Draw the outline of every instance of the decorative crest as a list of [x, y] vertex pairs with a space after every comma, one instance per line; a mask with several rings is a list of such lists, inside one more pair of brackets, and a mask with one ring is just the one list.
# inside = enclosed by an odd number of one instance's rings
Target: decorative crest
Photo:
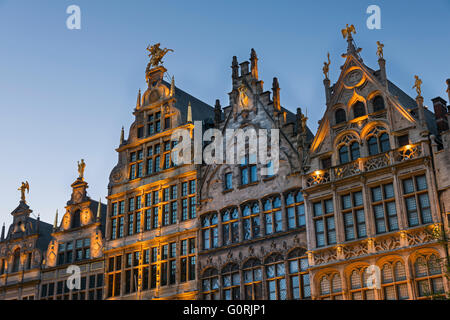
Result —
[[29, 184], [27, 180], [26, 182], [22, 182], [21, 186], [17, 189], [21, 191], [21, 201], [25, 203], [26, 203], [25, 193], [25, 189], [26, 190], [28, 194], [29, 192]]
[[160, 48], [160, 43], [158, 43], [151, 46], [150, 45], [147, 47], [147, 51], [149, 51], [150, 62], [149, 64], [150, 68], [152, 67], [156, 67], [161, 64], [163, 63], [162, 59], [169, 51], [174, 52], [174, 50], [165, 48], [163, 49]]
[[323, 71], [326, 80], [329, 80], [329, 67], [331, 62], [330, 59], [330, 55], [328, 52], [327, 56], [328, 60], [328, 64], [327, 62], [324, 62]]
[[377, 41], [377, 55], [379, 58], [380, 59], [384, 59], [383, 54], [383, 50], [384, 44], [383, 44], [379, 41]]
[[413, 76], [415, 77], [415, 83], [413, 87], [411, 88], [413, 89], [415, 88], [419, 98], [420, 96], [421, 98], [421, 89], [422, 81], [417, 75]]

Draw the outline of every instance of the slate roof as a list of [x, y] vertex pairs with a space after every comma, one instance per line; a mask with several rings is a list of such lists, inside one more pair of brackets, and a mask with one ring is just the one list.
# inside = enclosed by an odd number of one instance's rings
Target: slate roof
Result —
[[[189, 102], [191, 103], [192, 113], [192, 117], [193, 121], [203, 121], [212, 120], [214, 117], [214, 108], [204, 102], [175, 86], [175, 94], [176, 102], [175, 107], [180, 110], [182, 119], [182, 123], [186, 123], [188, 106]], [[170, 88], [171, 84], [164, 80], [161, 81]]]

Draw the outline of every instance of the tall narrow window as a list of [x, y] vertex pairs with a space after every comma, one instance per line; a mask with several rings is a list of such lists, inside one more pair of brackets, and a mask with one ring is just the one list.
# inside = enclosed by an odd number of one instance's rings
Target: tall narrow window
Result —
[[316, 240], [316, 246], [321, 247], [327, 245], [336, 244], [336, 233], [334, 217], [334, 210], [333, 203], [332, 199], [328, 199], [313, 203], [313, 212], [314, 216], [313, 219], [315, 228]]
[[273, 254], [266, 259], [265, 265], [267, 284], [268, 300], [287, 300], [287, 289], [285, 275], [285, 267], [283, 259], [281, 255], [277, 254]]
[[222, 212], [222, 229], [223, 241], [223, 245], [227, 245], [239, 242], [239, 224], [238, 220], [239, 218], [239, 214], [237, 208], [230, 208]]
[[218, 222], [217, 213], [211, 213], [203, 216], [201, 220], [202, 220], [202, 237], [203, 249], [206, 250], [218, 247]]
[[398, 222], [393, 184], [387, 184], [371, 188], [372, 206], [374, 214], [375, 220], [376, 233], [381, 234], [386, 232], [395, 231], [399, 229]]
[[265, 231], [266, 235], [271, 234], [276, 232], [280, 232], [283, 230], [282, 221], [281, 203], [280, 196], [275, 196], [263, 200], [263, 216], [265, 217], [266, 229]]
[[341, 196], [342, 213], [344, 221], [345, 235], [346, 241], [367, 237], [366, 229], [364, 209], [364, 205], [363, 200], [362, 191], [357, 191], [359, 192], [355, 192]]
[[231, 263], [227, 265], [222, 269], [222, 279], [223, 285], [222, 283], [223, 300], [240, 300], [240, 284], [239, 265]]
[[261, 236], [260, 235], [260, 218], [259, 214], [260, 212], [258, 202], [247, 204], [241, 208], [242, 212], [242, 220], [244, 235], [243, 233], [244, 240], [247, 240]]
[[243, 276], [245, 300], [258, 300], [262, 299], [262, 270], [261, 263], [257, 258], [252, 258], [245, 262], [243, 266]]
[[286, 200], [287, 222], [289, 229], [304, 227], [306, 224], [305, 216], [304, 201], [303, 195], [301, 191], [297, 191], [295, 192], [291, 192], [287, 195]]
[[335, 120], [336, 124], [338, 124], [346, 121], [346, 114], [344, 109], [340, 108], [335, 111]]
[[416, 226], [422, 224], [427, 224], [432, 222], [431, 208], [428, 194], [428, 190], [427, 183], [425, 174], [420, 176], [417, 176], [406, 179], [403, 180], [403, 191], [409, 226], [411, 227]]
[[350, 147], [351, 153], [351, 160], [353, 161], [359, 158], [360, 158], [360, 152], [359, 143], [355, 141], [356, 142], [351, 143]]
[[202, 299], [205, 300], [219, 300], [219, 280], [218, 273], [217, 269], [211, 268], [209, 268], [203, 272], [201, 286], [202, 284]]
[[302, 299], [311, 299], [311, 287], [309, 275], [308, 270], [308, 259], [305, 250], [299, 249], [295, 249], [288, 254], [289, 273], [289, 278], [291, 290], [291, 299], [297, 300]]
[[378, 95], [372, 101], [373, 108], [373, 112], [378, 112], [376, 111], [384, 110], [385, 108], [384, 101], [382, 97]]
[[354, 119], [365, 115], [366, 114], [365, 109], [364, 103], [363, 103], [359, 101], [355, 103], [352, 108], [353, 110]]
[[344, 164], [349, 162], [348, 148], [347, 145], [344, 145], [339, 148], [339, 154], [340, 164]]

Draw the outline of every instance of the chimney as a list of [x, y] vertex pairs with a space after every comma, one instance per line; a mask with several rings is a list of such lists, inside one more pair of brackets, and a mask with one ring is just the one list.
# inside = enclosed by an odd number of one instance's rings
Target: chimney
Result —
[[5, 237], [5, 223], [3, 223], [1, 234], [1, 241], [4, 241]]
[[231, 69], [232, 67], [232, 79], [234, 80], [238, 78], [239, 76], [238, 71], [239, 73], [239, 68], [237, 58], [236, 56], [233, 56], [232, 64]]
[[120, 144], [121, 146], [124, 142], [124, 128], [122, 125], [120, 140]]
[[192, 109], [190, 101], [188, 105], [187, 116], [187, 121], [188, 123], [192, 123]]
[[137, 98], [136, 109], [139, 109], [141, 106], [141, 91], [140, 88], [138, 94]]
[[56, 214], [55, 216], [53, 229], [55, 230], [57, 229], [58, 219], [58, 210], [56, 210]]
[[241, 76], [245, 76], [245, 75], [249, 74], [249, 62], [247, 61], [243, 61], [245, 62], [240, 63], [241, 71]]
[[101, 199], [100, 197], [98, 204], [96, 219], [98, 221], [100, 221], [101, 217]]
[[440, 97], [435, 97], [437, 98], [432, 99], [434, 110], [435, 116], [438, 132], [440, 134], [443, 132], [448, 130], [449, 128], [446, 115], [447, 111], [446, 105], [446, 101]]

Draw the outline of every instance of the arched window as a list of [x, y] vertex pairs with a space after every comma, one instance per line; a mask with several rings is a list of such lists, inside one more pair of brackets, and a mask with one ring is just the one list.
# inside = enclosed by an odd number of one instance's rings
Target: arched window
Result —
[[80, 210], [76, 210], [74, 214], [72, 216], [71, 227], [74, 228], [80, 227], [81, 223], [80, 218]]
[[285, 265], [282, 256], [279, 254], [273, 254], [267, 258], [265, 262], [266, 266], [266, 272], [268, 295], [268, 300], [287, 300], [287, 289], [285, 275]]
[[12, 273], [17, 272], [19, 271], [20, 261], [20, 249], [16, 249], [14, 252], [13, 258]]
[[245, 262], [243, 268], [244, 284], [244, 288], [245, 300], [258, 300], [262, 299], [262, 270], [261, 263], [257, 258], [252, 258]]
[[240, 281], [239, 268], [237, 264], [230, 263], [223, 268], [222, 272], [222, 276], [223, 288], [222, 286], [223, 298], [225, 300], [240, 300]]
[[373, 112], [376, 112], [385, 109], [384, 101], [382, 97], [379, 95], [372, 100], [373, 110]]
[[367, 139], [369, 155], [374, 155], [380, 153], [388, 152], [390, 149], [389, 135], [387, 134], [386, 129], [380, 126], [377, 126], [370, 131], [367, 136], [370, 137]]
[[335, 111], [335, 123], [338, 124], [346, 121], [346, 114], [344, 109], [340, 108]]
[[321, 279], [319, 283], [320, 287], [320, 299], [323, 300], [342, 300], [342, 287], [341, 278], [339, 274], [338, 273], [334, 273], [332, 274], [324, 275]]
[[351, 155], [351, 160], [353, 161], [359, 158], [360, 158], [360, 152], [359, 143], [355, 141], [350, 145]]
[[202, 296], [203, 300], [219, 300], [219, 280], [218, 273], [217, 269], [213, 268], [208, 268], [210, 269], [205, 270], [202, 275]]
[[260, 236], [260, 220], [259, 211], [260, 213], [258, 202], [246, 204], [242, 208], [242, 217], [243, 229], [244, 233], [243, 234], [244, 240], [249, 240]]
[[408, 291], [405, 267], [401, 261], [388, 262], [384, 264], [381, 270], [381, 282], [383, 295], [385, 300], [400, 300], [409, 299], [409, 295]]
[[348, 162], [349, 162], [348, 149], [347, 145], [343, 145], [339, 150], [339, 154], [340, 164], [344, 164]]
[[354, 118], [357, 118], [362, 116], [366, 114], [365, 109], [364, 103], [363, 103], [360, 101], [359, 101], [354, 104], [352, 110], [353, 108], [353, 114]]
[[415, 281], [419, 299], [420, 298], [425, 298], [430, 297], [433, 295], [439, 295], [444, 293], [444, 290], [442, 272], [441, 263], [439, 259], [434, 253], [430, 255], [426, 255], [418, 257], [414, 263], [415, 277]]
[[358, 268], [352, 271], [350, 277], [350, 296], [352, 300], [375, 300], [374, 290], [367, 288], [367, 284], [370, 274], [366, 271], [368, 267], [361, 267], [363, 268]]
[[301, 299], [310, 299], [311, 295], [310, 280], [308, 270], [308, 259], [305, 250], [298, 248], [290, 252], [288, 256], [289, 272], [289, 276], [290, 286], [292, 289], [291, 298], [296, 300]]

